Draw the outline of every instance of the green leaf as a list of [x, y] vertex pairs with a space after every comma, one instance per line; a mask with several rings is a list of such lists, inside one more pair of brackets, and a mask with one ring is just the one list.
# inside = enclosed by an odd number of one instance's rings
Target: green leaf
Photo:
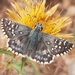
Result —
[[4, 47], [5, 48], [0, 48], [0, 53], [3, 54], [3, 53], [7, 55], [13, 56], [12, 52], [9, 51], [8, 48]]
[[25, 59], [25, 58], [22, 57], [21, 62], [22, 60], [21, 67], [21, 71], [24, 65]]
[[24, 65], [22, 65], [22, 60], [17, 61], [12, 57], [11, 56], [12, 62], [12, 66], [15, 70], [16, 69], [17, 72], [23, 75], [27, 75], [24, 68]]
[[10, 66], [15, 69], [18, 73], [23, 75], [27, 75], [24, 68], [24, 64], [25, 62], [32, 67], [35, 73], [35, 75], [40, 75], [40, 73], [38, 69], [31, 61], [27, 59], [25, 61], [25, 58], [20, 59], [22, 60], [16, 61], [14, 58], [12, 52], [9, 51], [8, 48], [0, 48], [0, 53], [2, 54], [3, 53], [10, 56], [11, 61], [10, 65], [9, 63], [6, 63], [7, 67]]
[[4, 47], [5, 48], [0, 48], [0, 52], [1, 54], [5, 54], [10, 56], [11, 62], [10, 64], [6, 62], [4, 63], [6, 66], [7, 69], [9, 65], [10, 66], [13, 68], [19, 73], [23, 75], [27, 75], [25, 71], [24, 67], [23, 63], [24, 65], [24, 59], [17, 61], [14, 59], [12, 52], [9, 51], [8, 48]]

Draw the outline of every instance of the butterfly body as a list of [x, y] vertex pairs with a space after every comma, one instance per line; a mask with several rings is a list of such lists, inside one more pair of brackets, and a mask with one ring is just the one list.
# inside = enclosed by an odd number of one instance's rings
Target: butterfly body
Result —
[[4, 34], [5, 35], [9, 36], [8, 37], [7, 47], [11, 50], [9, 51], [11, 51], [16, 54], [18, 54], [23, 57], [27, 57], [33, 60], [42, 64], [44, 63], [45, 64], [51, 63], [54, 57], [55, 56], [59, 56], [68, 52], [75, 46], [70, 42], [61, 38], [45, 33], [41, 32], [42, 30], [42, 25], [40, 24], [35, 24], [37, 25], [33, 28], [35, 29], [31, 29], [30, 27], [20, 24], [9, 19], [5, 18], [6, 19], [2, 19], [1, 22], [1, 27]]
[[29, 45], [29, 49], [34, 50], [37, 45], [39, 40], [40, 40], [41, 37], [39, 37], [39, 33], [41, 33], [41, 25], [39, 24], [36, 26], [35, 27], [32, 31], [31, 29], [31, 31], [28, 37], [29, 37], [30, 42]]

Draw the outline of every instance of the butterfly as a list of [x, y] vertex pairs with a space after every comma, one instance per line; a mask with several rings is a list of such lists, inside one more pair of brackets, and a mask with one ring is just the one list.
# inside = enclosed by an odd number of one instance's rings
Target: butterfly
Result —
[[58, 37], [52, 35], [47, 33], [43, 33], [42, 31], [43, 27], [43, 25], [39, 23], [34, 26], [34, 29], [31, 28], [26, 25], [26, 26], [19, 23], [13, 21], [7, 18], [3, 18], [5, 19], [1, 19], [1, 28], [5, 36], [6, 35], [8, 37], [7, 46], [9, 49], [11, 51], [15, 54], [17, 54], [23, 57], [27, 57], [32, 60], [36, 62], [38, 62], [42, 64], [47, 64], [52, 63], [54, 56], [59, 56], [65, 54], [71, 50], [74, 46], [71, 42], [68, 41]]

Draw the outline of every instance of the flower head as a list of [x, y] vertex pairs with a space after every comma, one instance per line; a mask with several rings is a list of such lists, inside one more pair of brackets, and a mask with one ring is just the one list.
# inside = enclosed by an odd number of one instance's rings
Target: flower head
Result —
[[[65, 27], [71, 23], [71, 19], [68, 17], [60, 17], [60, 14], [56, 15], [57, 16], [52, 17], [57, 9], [59, 5], [60, 4], [58, 4], [47, 10], [46, 9], [45, 5], [46, 1], [46, 0], [41, 1], [43, 0], [38, 1], [40, 2], [36, 1], [36, 3], [31, 0], [20, 0], [24, 2], [25, 6], [22, 7], [21, 5], [15, 2], [16, 3], [11, 3], [14, 10], [12, 10], [8, 9], [7, 15], [13, 20], [18, 22], [24, 25], [26, 25], [32, 28], [33, 29], [35, 24], [37, 23], [41, 23], [43, 26], [43, 30], [41, 31], [47, 33], [58, 36], [63, 37], [63, 34], [59, 32], [61, 31], [61, 29]], [[64, 38], [65, 37], [72, 37], [71, 34], [64, 34]]]

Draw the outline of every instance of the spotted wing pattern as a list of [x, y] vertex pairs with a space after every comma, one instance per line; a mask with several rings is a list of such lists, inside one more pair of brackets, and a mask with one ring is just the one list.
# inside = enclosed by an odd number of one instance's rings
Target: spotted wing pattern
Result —
[[27, 52], [27, 50], [25, 49], [28, 45], [28, 36], [30, 33], [32, 29], [27, 26], [22, 25], [9, 19], [5, 18], [1, 20], [1, 27], [4, 34], [5, 35], [8, 37], [7, 46], [9, 49], [11, 51], [16, 54], [19, 54], [21, 56], [25, 57], [25, 56]]
[[36, 47], [34, 51], [33, 49], [33, 51], [29, 53], [29, 57], [33, 60], [42, 64], [49, 64], [53, 62], [53, 60], [54, 56], [49, 52], [47, 47], [43, 41], [42, 38], [41, 38]]
[[27, 26], [20, 24], [9, 19], [5, 18], [3, 19], [1, 19], [1, 27], [4, 34], [5, 35], [9, 37], [7, 38], [15, 38], [16, 36], [16, 38], [20, 36], [27, 35], [29, 34], [32, 29]]
[[38, 43], [36, 47], [36, 49], [29, 53], [29, 57], [33, 60], [37, 62], [40, 62], [42, 64], [48, 64], [52, 62], [53, 62], [55, 56], [59, 56], [63, 55], [67, 53], [71, 50], [73, 50], [71, 49], [75, 46], [70, 42], [68, 41], [58, 37], [44, 33], [42, 33], [41, 37], [42, 35], [42, 37]]
[[40, 38], [37, 44], [34, 49], [35, 50], [29, 50], [28, 46], [30, 42], [29, 38], [28, 37], [32, 29], [27, 26], [22, 25], [6, 18], [4, 19], [2, 19], [1, 22], [1, 27], [4, 34], [8, 36], [8, 43], [7, 45], [13, 53], [18, 54], [23, 57], [28, 57], [28, 58], [37, 62], [40, 62], [42, 64], [47, 64], [51, 63], [54, 57], [54, 56], [58, 56], [66, 53], [70, 51], [74, 46], [73, 44], [68, 41], [58, 37], [44, 33], [39, 32], [41, 33], [38, 35], [41, 39]]
[[73, 50], [71, 49], [75, 46], [70, 42], [68, 41], [58, 37], [52, 35], [46, 34], [44, 33], [42, 37], [45, 44], [52, 55], [60, 56], [61, 55], [65, 54], [71, 50]]

